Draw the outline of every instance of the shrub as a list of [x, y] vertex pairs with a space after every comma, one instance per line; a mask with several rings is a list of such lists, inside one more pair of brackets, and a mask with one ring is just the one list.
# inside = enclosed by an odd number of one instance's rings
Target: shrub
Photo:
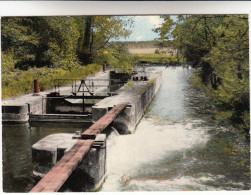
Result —
[[[16, 70], [15, 72], [7, 73], [2, 74], [2, 98], [7, 98], [18, 95], [26, 94], [32, 92], [33, 88], [33, 80], [38, 79], [40, 90], [42, 91], [53, 88], [55, 84], [54, 81], [55, 79], [82, 79], [88, 76], [97, 72], [101, 69], [101, 66], [97, 64], [89, 64], [91, 65], [77, 67], [70, 70], [58, 69], [44, 68], [46, 67], [40, 68], [31, 68], [26, 71]], [[62, 83], [63, 85], [71, 83], [70, 80]]]

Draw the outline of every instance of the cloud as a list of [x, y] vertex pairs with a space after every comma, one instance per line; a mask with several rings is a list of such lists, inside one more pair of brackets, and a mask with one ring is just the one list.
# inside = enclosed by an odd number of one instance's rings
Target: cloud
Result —
[[140, 35], [141, 36], [137, 36], [136, 39], [136, 41], [140, 41], [143, 40], [144, 37]]
[[135, 20], [139, 21], [140, 20], [145, 16], [135, 16]]
[[133, 16], [134, 24], [132, 30], [132, 34], [125, 40], [130, 41], [142, 41], [153, 40], [157, 38], [158, 38], [158, 34], [154, 32], [153, 31], [154, 28], [159, 27], [159, 25], [164, 21], [158, 16], [150, 16], [152, 15], [146, 16], [142, 16], [138, 15], [140, 16]]
[[157, 26], [161, 25], [162, 22], [159, 16], [148, 16], [151, 24], [155, 26]]

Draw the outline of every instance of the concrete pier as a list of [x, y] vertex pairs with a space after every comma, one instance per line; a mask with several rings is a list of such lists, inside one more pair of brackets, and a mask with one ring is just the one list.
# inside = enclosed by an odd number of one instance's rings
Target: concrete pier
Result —
[[127, 83], [124, 87], [120, 89], [120, 91], [118, 95], [106, 98], [102, 100], [96, 104], [92, 107], [92, 117], [93, 121], [96, 121], [109, 111], [110, 108], [117, 104], [128, 104], [129, 106], [114, 120], [113, 125], [118, 131], [121, 134], [125, 134], [132, 133], [135, 129], [140, 120], [144, 115], [147, 110], [147, 108], [160, 87], [162, 80], [162, 72], [147, 72], [148, 81], [131, 81]]
[[77, 192], [86, 191], [90, 192], [99, 190], [105, 180], [106, 174], [106, 135], [104, 134], [99, 134], [96, 138], [94, 143], [91, 149], [71, 175], [67, 180], [62, 189], [65, 188], [71, 191]]
[[[94, 143], [91, 147], [89, 151], [84, 158], [72, 173], [65, 183], [62, 189], [67, 189], [73, 191], [94, 191], [98, 190], [105, 179], [105, 171], [106, 163], [105, 165], [106, 153], [106, 134], [99, 134], [94, 141]], [[44, 138], [32, 146], [32, 154], [33, 162], [35, 166], [35, 170], [33, 172], [36, 177], [40, 178], [44, 176], [61, 158], [71, 150], [78, 140], [78, 136], [74, 134], [61, 133], [50, 135]]]
[[2, 120], [5, 122], [23, 122], [28, 121], [29, 118], [28, 113], [28, 106], [26, 105], [10, 105], [6, 106], [2, 106]]
[[52, 134], [42, 139], [36, 143], [32, 146], [32, 159], [33, 163], [35, 166], [35, 168], [33, 172], [35, 176], [41, 177], [45, 175], [61, 158], [68, 150], [72, 148], [72, 146], [76, 143], [77, 139], [73, 139], [74, 134], [62, 133], [58, 133], [60, 134]]

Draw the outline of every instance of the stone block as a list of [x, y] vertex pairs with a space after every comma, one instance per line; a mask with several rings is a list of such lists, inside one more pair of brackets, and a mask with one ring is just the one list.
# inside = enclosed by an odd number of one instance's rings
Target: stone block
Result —
[[66, 183], [67, 188], [73, 191], [97, 191], [101, 186], [104, 181], [105, 177], [106, 165], [106, 135], [104, 134], [99, 134], [96, 138], [94, 143], [91, 149], [84, 158], [68, 179]]
[[46, 173], [51, 168], [56, 164], [56, 162], [60, 160], [64, 154], [67, 149], [68, 152], [70, 148], [74, 145], [77, 140], [78, 139], [73, 139], [71, 138], [75, 135], [71, 133], [59, 133], [57, 134], [52, 134], [47, 136], [36, 143], [32, 146], [32, 159], [33, 163], [35, 166], [34, 174], [38, 176], [40, 176]]
[[18, 114], [27, 113], [28, 111], [28, 106], [26, 105], [2, 105], [2, 113], [9, 113]]

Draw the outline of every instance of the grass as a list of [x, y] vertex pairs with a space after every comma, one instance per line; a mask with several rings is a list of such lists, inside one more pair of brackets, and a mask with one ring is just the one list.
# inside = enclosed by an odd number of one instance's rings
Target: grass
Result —
[[140, 54], [133, 54], [137, 56], [138, 56], [138, 60], [140, 61], [144, 61], [150, 63], [162, 64], [177, 65], [183, 62], [183, 60], [181, 59], [178, 60], [177, 55], [166, 55], [151, 53], [142, 53]]
[[[40, 91], [44, 91], [50, 89], [54, 87], [54, 80], [57, 79], [81, 79], [86, 77], [97, 72], [101, 69], [101, 66], [97, 64], [92, 64], [85, 66], [80, 66], [76, 68], [69, 70], [45, 68], [31, 68], [26, 71], [16, 70], [12, 72], [2, 74], [2, 99], [4, 99], [19, 95], [30, 93], [33, 91], [33, 80], [38, 79]], [[70, 80], [63, 83], [63, 85], [71, 83]]]

